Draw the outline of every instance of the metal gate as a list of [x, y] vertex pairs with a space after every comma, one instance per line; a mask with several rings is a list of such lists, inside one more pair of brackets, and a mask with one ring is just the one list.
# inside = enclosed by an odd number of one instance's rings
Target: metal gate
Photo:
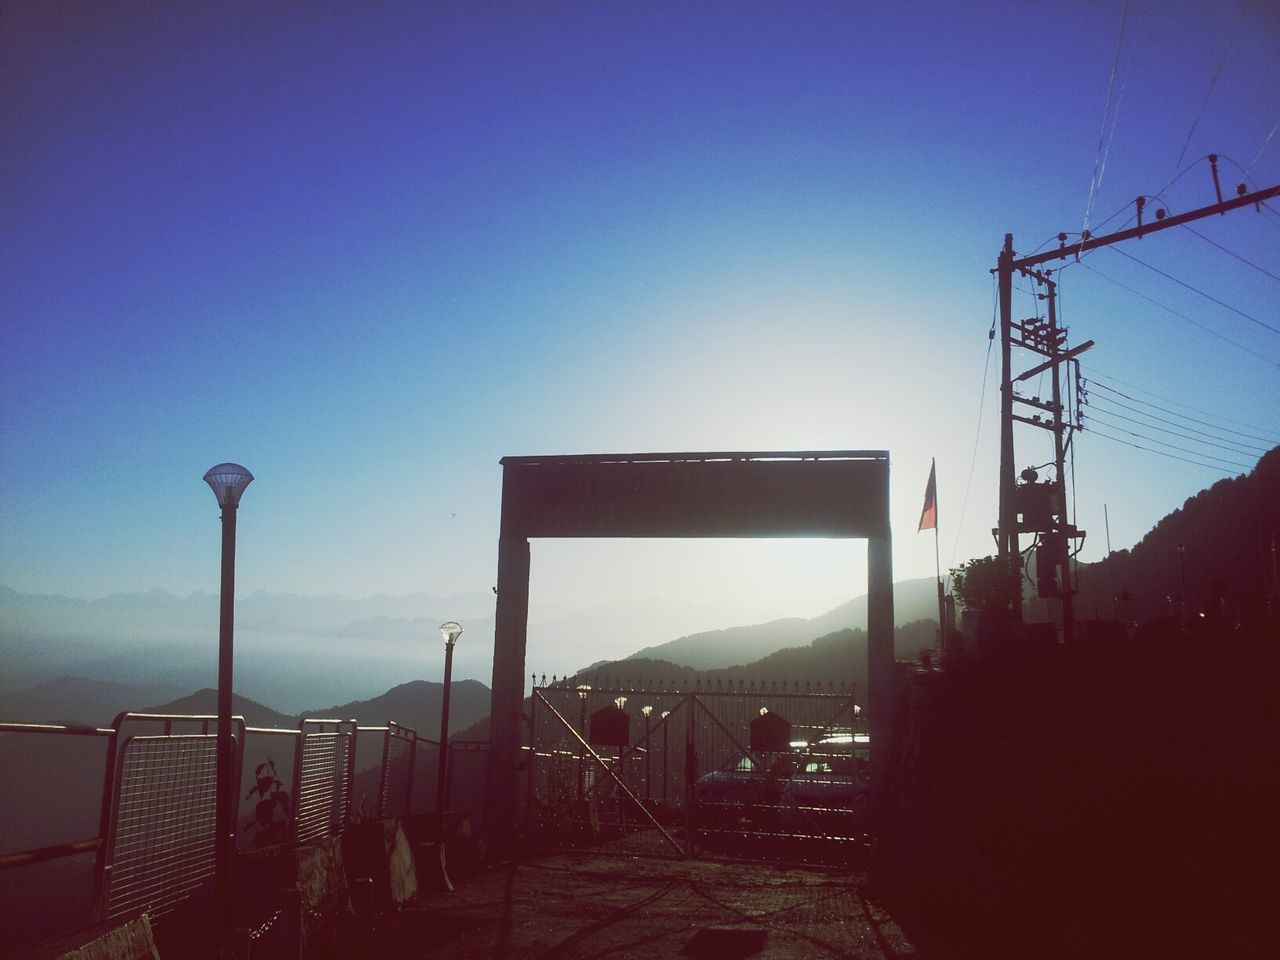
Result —
[[850, 686], [750, 682], [682, 687], [658, 684], [636, 689], [624, 682], [578, 678], [533, 685], [524, 818], [529, 839], [551, 846], [612, 847], [624, 852], [674, 856], [706, 855], [750, 859], [845, 862], [862, 848], [869, 828], [868, 738]]

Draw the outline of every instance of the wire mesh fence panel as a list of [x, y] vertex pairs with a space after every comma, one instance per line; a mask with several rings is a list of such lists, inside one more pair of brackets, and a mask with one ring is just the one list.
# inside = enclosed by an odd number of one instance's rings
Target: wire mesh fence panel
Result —
[[433, 740], [420, 738], [415, 741], [414, 752], [412, 791], [410, 801], [410, 814], [434, 813], [438, 793], [437, 788], [440, 744]]
[[468, 741], [459, 740], [450, 742], [447, 772], [446, 805], [448, 810], [459, 812], [469, 812], [477, 816], [483, 810], [488, 771], [489, 753], [489, 741]]
[[385, 733], [379, 803], [379, 817], [384, 818], [400, 818], [408, 815], [410, 811], [417, 736], [414, 730], [391, 723]]
[[354, 724], [307, 720], [302, 723], [301, 757], [295, 777], [295, 841], [302, 843], [318, 840], [342, 833], [350, 808], [354, 754]]
[[808, 860], [831, 859], [835, 847], [864, 842], [869, 793], [866, 777], [868, 746], [850, 688], [770, 683], [742, 683], [716, 689], [634, 688], [611, 683], [535, 687], [531, 710], [524, 805], [528, 834], [543, 843], [560, 846], [597, 846], [605, 842], [636, 853], [700, 853], [757, 859]]
[[153, 916], [165, 914], [184, 901], [210, 896], [214, 864], [217, 755], [215, 734], [131, 737], [124, 745], [118, 763], [114, 816], [105, 871], [102, 916], [107, 920], [146, 911]]
[[245, 731], [245, 743], [240, 768], [240, 782], [247, 787], [239, 791], [236, 841], [238, 851], [249, 851], [288, 842], [292, 835], [291, 825], [296, 811], [290, 792], [294, 783], [300, 730], [248, 727]]

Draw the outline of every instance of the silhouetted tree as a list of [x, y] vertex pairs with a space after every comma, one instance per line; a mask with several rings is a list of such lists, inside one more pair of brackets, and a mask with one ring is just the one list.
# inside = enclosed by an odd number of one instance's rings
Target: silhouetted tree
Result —
[[1009, 609], [1010, 601], [1018, 596], [1021, 585], [1019, 573], [1009, 564], [993, 555], [968, 561], [951, 570], [954, 595], [965, 608], [973, 611], [998, 612]]

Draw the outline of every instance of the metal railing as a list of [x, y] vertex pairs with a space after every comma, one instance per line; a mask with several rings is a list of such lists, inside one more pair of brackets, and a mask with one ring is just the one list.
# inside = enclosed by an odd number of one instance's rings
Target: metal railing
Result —
[[354, 721], [323, 719], [306, 719], [299, 724], [302, 733], [294, 776], [294, 841], [300, 843], [315, 842], [341, 833], [350, 813], [354, 773], [356, 725]]
[[[94, 853], [91, 906], [79, 922], [117, 919], [147, 911], [155, 920], [183, 905], [205, 906], [213, 870], [216, 787], [216, 716], [119, 714], [110, 728], [0, 722], [0, 758], [6, 761], [7, 788], [0, 803], [0, 871]], [[380, 818], [406, 817], [434, 799], [437, 744], [394, 722], [378, 727], [357, 727], [354, 720], [306, 719], [294, 730], [248, 726], [235, 717], [234, 736], [237, 773], [235, 789], [241, 805], [237, 837], [251, 836], [256, 802], [241, 783], [269, 759], [278, 780], [292, 787], [285, 844], [308, 843], [339, 835], [354, 815], [353, 797], [357, 776], [376, 776], [377, 802], [371, 813]], [[450, 743], [450, 787], [476, 807], [482, 798], [486, 743]], [[67, 825], [68, 816], [53, 816], [47, 793], [53, 783], [61, 806], [75, 807], [70, 820], [84, 825], [96, 818], [97, 834]], [[379, 756], [369, 769], [357, 772], [357, 744], [360, 737], [379, 748]], [[86, 785], [86, 770], [99, 770]], [[73, 749], [78, 742], [95, 749]], [[43, 824], [46, 814], [57, 823]]]

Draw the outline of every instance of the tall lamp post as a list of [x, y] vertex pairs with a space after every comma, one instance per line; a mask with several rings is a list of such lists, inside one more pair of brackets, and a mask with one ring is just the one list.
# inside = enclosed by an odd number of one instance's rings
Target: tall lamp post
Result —
[[236, 528], [237, 510], [242, 495], [254, 477], [245, 467], [234, 463], [221, 463], [209, 469], [203, 478], [213, 491], [221, 510], [222, 534], [218, 684], [217, 693], [214, 909], [219, 928], [225, 928], [230, 918], [231, 892], [231, 869], [234, 853], [236, 814], [234, 755], [231, 732], [233, 677], [233, 636]]
[[439, 630], [445, 644], [445, 669], [444, 674], [437, 793], [437, 810], [442, 830], [447, 800], [447, 772], [449, 717], [452, 661], [455, 643], [464, 630], [458, 622], [449, 621], [440, 625]]
[[1180, 583], [1181, 605], [1181, 619], [1183, 628], [1186, 628], [1188, 621], [1188, 609], [1186, 591], [1185, 566], [1185, 544], [1179, 542], [1178, 547]]

